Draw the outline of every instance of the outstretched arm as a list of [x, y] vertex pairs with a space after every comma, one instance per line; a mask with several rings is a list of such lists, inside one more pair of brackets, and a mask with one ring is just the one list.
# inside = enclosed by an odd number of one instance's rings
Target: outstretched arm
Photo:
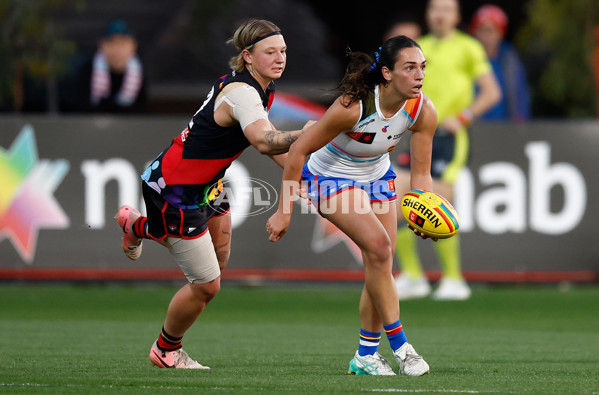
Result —
[[302, 133], [304, 129], [300, 130], [284, 132], [274, 129], [268, 120], [260, 119], [246, 126], [244, 133], [250, 142], [260, 153], [268, 155], [279, 155], [287, 152], [292, 143], [294, 143]]
[[255, 89], [247, 84], [234, 82], [225, 87], [216, 99], [217, 107], [214, 114], [215, 122], [221, 126], [231, 126], [239, 123], [248, 141], [261, 153], [268, 155], [275, 155], [286, 153], [291, 145], [301, 135], [302, 130], [286, 132], [276, 130], [270, 121], [259, 94]]
[[290, 148], [284, 168], [279, 205], [277, 212], [270, 217], [266, 226], [270, 241], [278, 241], [286, 232], [290, 223], [294, 200], [298, 194], [301, 178], [301, 172], [307, 156], [324, 146], [343, 131], [351, 129], [359, 119], [360, 111], [359, 102], [346, 107], [342, 104], [341, 99], [337, 99], [319, 121], [307, 127], [305, 132]]

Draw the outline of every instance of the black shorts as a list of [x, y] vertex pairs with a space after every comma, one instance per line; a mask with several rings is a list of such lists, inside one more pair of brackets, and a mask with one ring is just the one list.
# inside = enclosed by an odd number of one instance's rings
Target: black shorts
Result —
[[142, 192], [146, 207], [148, 222], [148, 233], [151, 238], [157, 240], [162, 240], [168, 237], [176, 237], [186, 239], [193, 239], [201, 236], [206, 232], [208, 222], [211, 218], [227, 214], [230, 208], [226, 198], [218, 207], [209, 205], [194, 209], [180, 209], [172, 205], [163, 198], [160, 194], [150, 187], [144, 182], [142, 182]]

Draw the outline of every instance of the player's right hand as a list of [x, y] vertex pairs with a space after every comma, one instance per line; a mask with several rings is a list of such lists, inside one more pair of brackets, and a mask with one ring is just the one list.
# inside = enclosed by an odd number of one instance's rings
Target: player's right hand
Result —
[[266, 230], [269, 236], [269, 240], [272, 242], [275, 242], [281, 239], [286, 232], [290, 224], [291, 214], [284, 214], [278, 211], [271, 216], [267, 222], [266, 226]]

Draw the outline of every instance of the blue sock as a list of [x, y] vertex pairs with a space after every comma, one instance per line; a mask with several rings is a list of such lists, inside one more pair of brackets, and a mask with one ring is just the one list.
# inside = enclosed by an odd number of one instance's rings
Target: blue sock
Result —
[[395, 351], [400, 348], [403, 344], [409, 342], [403, 330], [400, 320], [399, 320], [393, 324], [385, 325], [383, 326], [391, 347], [393, 351]]
[[378, 350], [378, 346], [380, 342], [381, 332], [375, 333], [366, 331], [360, 328], [360, 339], [358, 352], [359, 356], [372, 355]]

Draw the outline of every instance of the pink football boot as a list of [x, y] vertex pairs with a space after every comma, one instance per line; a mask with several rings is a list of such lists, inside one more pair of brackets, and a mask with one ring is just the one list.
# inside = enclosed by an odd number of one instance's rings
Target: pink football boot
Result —
[[161, 368], [193, 369], [209, 370], [210, 367], [202, 365], [189, 357], [185, 351], [181, 349], [174, 351], [163, 351], [159, 349], [155, 341], [151, 348], [149, 358], [153, 364]]
[[122, 244], [122, 248], [125, 254], [129, 259], [134, 260], [138, 259], [142, 251], [142, 239], [135, 236], [132, 230], [132, 225], [142, 214], [136, 209], [127, 205], [123, 205], [119, 210], [115, 216], [116, 221], [123, 231]]

